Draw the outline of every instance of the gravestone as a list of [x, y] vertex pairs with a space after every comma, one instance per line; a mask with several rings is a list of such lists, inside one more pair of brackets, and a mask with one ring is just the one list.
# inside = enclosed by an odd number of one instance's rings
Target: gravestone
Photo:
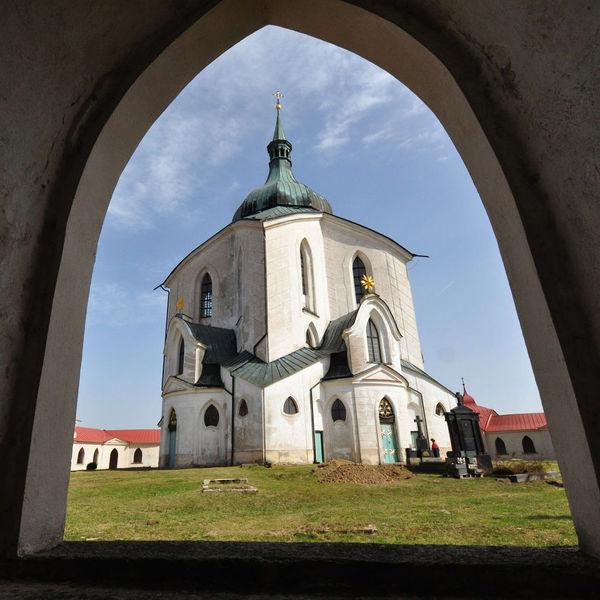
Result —
[[461, 478], [482, 476], [484, 470], [491, 469], [491, 457], [486, 453], [479, 423], [479, 414], [463, 404], [462, 395], [456, 392], [457, 406], [444, 415], [447, 423], [452, 447], [452, 451], [447, 453], [446, 463], [448, 468], [448, 472], [454, 476]]

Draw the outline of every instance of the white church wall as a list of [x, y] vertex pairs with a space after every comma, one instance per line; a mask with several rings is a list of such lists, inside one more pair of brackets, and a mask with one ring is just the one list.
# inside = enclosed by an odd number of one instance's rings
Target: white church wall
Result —
[[[176, 448], [175, 466], [179, 468], [209, 465], [228, 465], [230, 447], [231, 431], [231, 398], [224, 390], [213, 388], [200, 389], [173, 393], [166, 395], [163, 402], [163, 423], [161, 435], [160, 466], [168, 465], [169, 437], [168, 425], [171, 408], [175, 409], [177, 417]], [[216, 427], [206, 426], [204, 422], [205, 410], [212, 402], [219, 412], [219, 421]]]
[[[262, 414], [262, 390], [240, 378], [235, 378], [235, 385], [235, 426], [234, 463], [239, 464], [256, 462], [260, 463], [264, 460], [263, 453]], [[242, 400], [246, 402], [248, 413], [244, 416], [239, 415], [239, 411]]]
[[[264, 272], [264, 244], [260, 221], [238, 221], [221, 231], [187, 256], [167, 279], [165, 284], [170, 290], [168, 308], [168, 319], [178, 312], [188, 315], [192, 320], [207, 325], [235, 329], [238, 336], [238, 349], [252, 350], [255, 344], [265, 334], [264, 317], [265, 313]], [[202, 279], [208, 272], [212, 281], [213, 295], [212, 316], [200, 318], [200, 288]], [[179, 311], [176, 304], [183, 298], [183, 307]]]
[[363, 297], [354, 323], [345, 335], [346, 346], [349, 350], [349, 365], [352, 372], [356, 374], [371, 368], [375, 363], [370, 362], [367, 341], [367, 328], [369, 321], [373, 322], [377, 330], [382, 361], [397, 372], [401, 372], [401, 352], [400, 347], [401, 337], [393, 321], [393, 317], [378, 296], [368, 295]]
[[[267, 282], [268, 330], [268, 361], [274, 360], [305, 346], [307, 329], [313, 322], [320, 340], [329, 321], [329, 310], [324, 282], [325, 278], [324, 251], [319, 217], [309, 214], [300, 214], [295, 216], [271, 220], [265, 223], [265, 242]], [[312, 265], [305, 264], [306, 273], [313, 283], [307, 282], [314, 297], [307, 302], [302, 292], [302, 282], [300, 262], [300, 248], [304, 239], [309, 246]]]
[[[354, 461], [358, 461], [358, 454], [354, 403], [352, 386], [345, 380], [336, 380], [324, 383], [321, 387], [321, 399], [318, 403], [321, 409], [322, 421], [320, 428], [323, 432], [324, 460], [343, 459]], [[342, 402], [346, 410], [346, 419], [334, 421], [332, 415], [332, 407], [337, 398]]]
[[[487, 451], [493, 458], [512, 458], [528, 460], [555, 460], [556, 456], [550, 435], [549, 429], [543, 429], [541, 430], [507, 431], [495, 432], [486, 432], [484, 435], [484, 440]], [[525, 453], [523, 450], [523, 437], [528, 436], [533, 442], [536, 452], [534, 453]], [[496, 438], [500, 438], [504, 443], [506, 448], [506, 454], [500, 455], [496, 452], [496, 448], [495, 444]]]
[[323, 218], [322, 226], [327, 265], [327, 280], [331, 319], [334, 319], [357, 308], [352, 269], [352, 262], [358, 253], [375, 281], [375, 291], [388, 305], [402, 334], [402, 350], [403, 358], [422, 368], [421, 351], [411, 290], [406, 263], [410, 259], [410, 255], [402, 251], [395, 243], [381, 235], [356, 224], [350, 223], [328, 215]]
[[387, 398], [392, 406], [395, 418], [394, 428], [397, 450], [397, 461], [402, 462], [402, 448], [406, 447], [407, 441], [405, 408], [406, 404], [406, 389], [399, 384], [377, 383], [370, 381], [368, 382], [354, 384], [354, 399], [358, 437], [358, 444], [360, 451], [360, 461], [367, 464], [383, 464], [383, 448], [381, 442], [381, 430], [378, 409], [382, 399]]
[[[310, 388], [318, 382], [323, 375], [323, 366], [319, 362], [307, 368], [268, 387], [264, 391], [265, 417], [265, 439], [266, 459], [270, 462], [300, 464], [314, 462], [310, 400]], [[298, 408], [298, 413], [290, 415], [284, 413], [284, 404], [287, 397], [292, 397]]]
[[[433, 437], [440, 447], [440, 456], [444, 457], [446, 452], [451, 450], [451, 443], [445, 417], [436, 414], [436, 407], [441, 404], [445, 413], [456, 406], [456, 398], [443, 387], [407, 369], [403, 369], [403, 374], [409, 382], [410, 387], [417, 391], [413, 393], [413, 401], [420, 406], [421, 402], [419, 392], [422, 396], [422, 400], [426, 422], [426, 431], [423, 432], [427, 437], [430, 444]], [[413, 423], [412, 430], [416, 430], [416, 424]]]

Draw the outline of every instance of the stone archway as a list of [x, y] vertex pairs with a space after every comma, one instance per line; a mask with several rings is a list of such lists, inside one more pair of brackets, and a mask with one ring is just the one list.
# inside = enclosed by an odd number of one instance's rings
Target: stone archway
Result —
[[[62, 534], [85, 311], [97, 240], [114, 185], [139, 140], [166, 106], [196, 73], [238, 40], [269, 23], [303, 32], [350, 49], [390, 72], [423, 99], [443, 123], [470, 172], [485, 205], [500, 248], [567, 487], [576, 527], [584, 550], [600, 555], [600, 535], [594, 526], [600, 519], [598, 424], [594, 416], [594, 402], [600, 392], [600, 317], [596, 310], [600, 293], [592, 274], [599, 272], [600, 252], [594, 242], [600, 219], [594, 196], [600, 176], [590, 160], [598, 132], [586, 127], [586, 110], [598, 91], [598, 79], [586, 78], [586, 86], [575, 86], [584, 52], [592, 46], [599, 13], [573, 9], [567, 16], [557, 7], [538, 8], [564, 38], [536, 36], [537, 54], [522, 47], [513, 35], [515, 26], [538, 28], [539, 18], [527, 3], [507, 9], [486, 1], [470, 7], [408, 1], [400, 7], [357, 0], [300, 0], [291, 4], [268, 0], [215, 0], [201, 4], [165, 4], [140, 11], [107, 5], [87, 14], [79, 7], [49, 1], [22, 20], [22, 13], [8, 14], [3, 26], [14, 55], [5, 77], [21, 77], [3, 114], [11, 152], [5, 161], [9, 224], [3, 244], [10, 255], [4, 274], [11, 285], [3, 285], [5, 362], [2, 397], [8, 399], [1, 415], [3, 468], [6, 510], [2, 511], [3, 551], [27, 553], [59, 543]], [[548, 79], [571, 74], [568, 90], [558, 98], [549, 93]], [[82, 53], [63, 50], [79, 46], [79, 38], [90, 40]], [[592, 74], [597, 54], [587, 53], [585, 65]], [[48, 47], [62, 59], [47, 67]], [[42, 54], [22, 53], [23, 42]], [[61, 21], [60, 35], [55, 35], [54, 19]], [[578, 40], [570, 39], [568, 32], [577, 30]]]

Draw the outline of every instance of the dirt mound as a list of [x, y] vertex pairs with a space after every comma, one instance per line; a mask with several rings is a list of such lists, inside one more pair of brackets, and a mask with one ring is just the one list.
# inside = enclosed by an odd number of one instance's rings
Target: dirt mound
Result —
[[374, 466], [370, 465], [358, 464], [347, 460], [335, 459], [319, 466], [314, 472], [317, 474], [319, 482], [324, 483], [340, 482], [345, 483], [370, 484], [381, 484], [388, 483], [413, 477], [412, 473], [400, 465], [396, 464], [389, 464]]

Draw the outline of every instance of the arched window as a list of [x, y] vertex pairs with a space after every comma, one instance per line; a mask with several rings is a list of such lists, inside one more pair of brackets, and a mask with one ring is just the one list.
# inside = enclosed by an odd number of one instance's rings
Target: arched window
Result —
[[180, 341], [178, 354], [177, 373], [178, 375], [183, 374], [184, 370], [185, 348], [185, 344], [183, 338], [181, 338]]
[[306, 269], [305, 261], [304, 257], [304, 253], [301, 247], [300, 254], [301, 279], [302, 294], [306, 296], [308, 288], [307, 284]]
[[366, 269], [364, 264], [360, 258], [357, 256], [353, 262], [353, 277], [355, 294], [356, 302], [359, 303], [362, 296], [366, 294], [366, 290], [362, 287], [361, 280], [363, 275], [366, 275]]
[[174, 408], [172, 408], [169, 417], [168, 430], [172, 432], [177, 430], [177, 421], [176, 412]]
[[318, 337], [316, 329], [314, 323], [310, 323], [310, 324], [306, 331], [306, 344], [310, 347], [315, 349], [318, 345]]
[[498, 436], [495, 440], [495, 450], [497, 455], [506, 455], [507, 453], [505, 442], [499, 437]]
[[109, 469], [116, 469], [118, 466], [118, 451], [116, 448], [111, 451], [109, 461]]
[[77, 460], [77, 464], [83, 464], [84, 462], [85, 457], [85, 453], [83, 448], [81, 448], [78, 453]]
[[248, 412], [248, 407], [246, 402], [245, 399], [242, 399], [239, 406], [239, 410], [238, 412], [239, 416], [243, 417], [247, 416]]
[[301, 286], [304, 307], [314, 312], [315, 308], [314, 303], [314, 293], [312, 257], [309, 245], [307, 241], [303, 240], [300, 246], [300, 264]]
[[532, 440], [529, 436], [524, 436], [522, 442], [523, 452], [526, 454], [535, 454], [536, 450], [534, 444]]
[[445, 415], [445, 411], [444, 406], [440, 403], [439, 402], [436, 406], [435, 413], [437, 416], [443, 416]]
[[207, 427], [211, 426], [216, 427], [219, 422], [219, 414], [217, 409], [212, 403], [207, 409], [204, 416], [204, 422]]
[[292, 397], [288, 397], [285, 401], [284, 403], [283, 410], [284, 413], [290, 415], [297, 414], [298, 412], [298, 408], [296, 403]]
[[367, 325], [367, 335], [368, 357], [368, 361], [372, 363], [381, 363], [382, 361], [380, 342], [379, 335], [377, 329], [375, 325], [370, 318]]
[[379, 419], [381, 423], [395, 423], [395, 417], [393, 408], [390, 402], [387, 398], [384, 398], [380, 401], [378, 411], [379, 415]]
[[142, 459], [143, 455], [142, 454], [142, 450], [139, 448], [137, 448], [134, 453], [133, 463], [142, 463]]
[[98, 460], [99, 452], [97, 448], [94, 452], [93, 457], [93, 463], [98, 464]]
[[212, 308], [213, 304], [212, 299], [212, 280], [208, 272], [204, 277], [201, 284], [200, 312], [200, 318], [212, 317]]
[[346, 421], [346, 409], [344, 403], [340, 399], [336, 399], [333, 404], [331, 410], [331, 414], [333, 421]]

